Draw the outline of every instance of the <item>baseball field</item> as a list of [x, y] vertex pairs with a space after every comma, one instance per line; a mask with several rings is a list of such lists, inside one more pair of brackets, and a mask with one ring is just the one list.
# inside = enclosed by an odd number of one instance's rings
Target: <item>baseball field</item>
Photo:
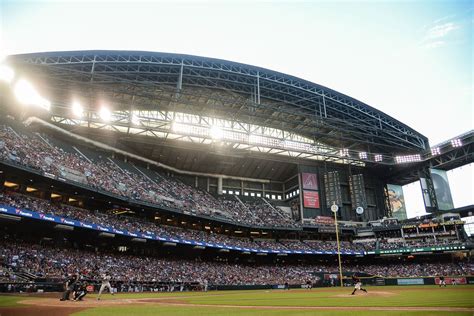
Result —
[[89, 295], [81, 302], [67, 301], [59, 302], [60, 293], [47, 293], [40, 295], [0, 295], [0, 316], [37, 315], [51, 316], [74, 315], [82, 316], [103, 315], [164, 315], [179, 316], [250, 315], [276, 316], [283, 315], [349, 315], [353, 316], [366, 315], [474, 315], [474, 286], [465, 285], [440, 288], [436, 286], [376, 287], [368, 287], [368, 293], [359, 292], [351, 296], [352, 288], [317, 288], [310, 290], [290, 290], [226, 291], [163, 293], [130, 293], [113, 295], [105, 294], [99, 302], [94, 295]]

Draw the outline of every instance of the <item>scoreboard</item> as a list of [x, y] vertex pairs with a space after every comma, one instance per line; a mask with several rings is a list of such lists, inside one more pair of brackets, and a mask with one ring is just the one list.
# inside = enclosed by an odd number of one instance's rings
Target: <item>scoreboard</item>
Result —
[[365, 188], [364, 183], [364, 179], [362, 174], [357, 174], [355, 175], [351, 175], [349, 178], [349, 182], [351, 198], [352, 206], [353, 209], [357, 209], [358, 207], [362, 207], [363, 209], [367, 209], [367, 204]]
[[330, 207], [334, 203], [339, 206], [342, 206], [342, 196], [340, 183], [339, 172], [337, 171], [332, 171], [324, 174], [324, 178], [325, 194], [327, 206]]

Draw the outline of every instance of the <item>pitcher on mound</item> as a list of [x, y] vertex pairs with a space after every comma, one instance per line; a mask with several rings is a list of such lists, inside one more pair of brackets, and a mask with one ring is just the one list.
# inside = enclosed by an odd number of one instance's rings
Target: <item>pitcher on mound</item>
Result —
[[353, 274], [352, 277], [352, 279], [354, 283], [354, 289], [351, 295], [354, 295], [357, 290], [361, 290], [367, 293], [367, 290], [362, 288], [362, 284], [360, 278]]

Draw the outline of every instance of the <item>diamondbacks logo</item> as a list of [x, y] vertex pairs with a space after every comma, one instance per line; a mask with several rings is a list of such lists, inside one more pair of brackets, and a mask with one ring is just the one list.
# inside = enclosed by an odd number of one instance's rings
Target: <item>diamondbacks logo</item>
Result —
[[307, 189], [316, 190], [318, 189], [317, 176], [316, 174], [310, 173], [303, 173], [302, 176], [302, 180], [303, 188]]

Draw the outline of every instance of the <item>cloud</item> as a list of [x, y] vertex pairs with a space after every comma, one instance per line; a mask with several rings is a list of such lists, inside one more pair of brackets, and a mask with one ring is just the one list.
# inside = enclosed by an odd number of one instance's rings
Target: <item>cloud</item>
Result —
[[446, 36], [451, 32], [459, 28], [459, 26], [452, 22], [447, 22], [449, 23], [439, 24], [434, 26], [429, 29], [426, 34], [425, 39], [430, 40], [442, 38]]
[[434, 22], [434, 25], [428, 28], [424, 33], [423, 38], [420, 43], [420, 46], [427, 49], [435, 49], [447, 45], [450, 40], [451, 34], [456, 30], [461, 28], [461, 25], [454, 22], [450, 22], [438, 23], [451, 17], [447, 16]]
[[455, 18], [456, 16], [456, 14], [449, 14], [451, 15], [447, 15], [438, 19], [433, 22], [433, 24], [437, 24], [443, 21]]

